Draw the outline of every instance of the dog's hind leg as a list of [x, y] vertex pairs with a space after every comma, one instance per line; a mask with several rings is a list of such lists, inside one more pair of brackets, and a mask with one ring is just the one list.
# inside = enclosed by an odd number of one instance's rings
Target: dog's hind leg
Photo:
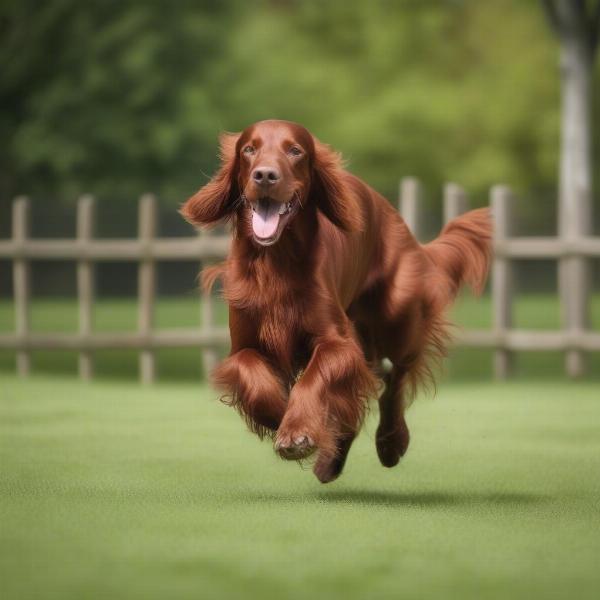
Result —
[[385, 389], [379, 399], [380, 421], [376, 434], [376, 447], [381, 464], [387, 467], [394, 467], [406, 452], [408, 448], [410, 437], [408, 428], [404, 417], [405, 403], [403, 392], [406, 373], [406, 369], [394, 365], [391, 371], [385, 375]]

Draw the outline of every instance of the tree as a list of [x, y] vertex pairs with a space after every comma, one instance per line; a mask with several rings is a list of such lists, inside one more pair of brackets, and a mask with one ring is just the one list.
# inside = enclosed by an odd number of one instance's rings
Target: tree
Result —
[[442, 182], [455, 179], [469, 189], [475, 203], [486, 203], [490, 184], [507, 181], [524, 200], [519, 205], [519, 221], [548, 234], [554, 226], [554, 215], [544, 206], [553, 189], [558, 159], [559, 84], [551, 69], [557, 51], [536, 4], [519, 0], [365, 1], [219, 0], [106, 0], [85, 3], [75, 0], [1, 0], [0, 5], [0, 219], [0, 236], [8, 234], [11, 197], [25, 192], [33, 198], [35, 212], [70, 203], [81, 193], [93, 192], [104, 207], [133, 211], [136, 196], [150, 189], [173, 208], [197, 189], [216, 168], [216, 142], [219, 130], [235, 131], [258, 119], [278, 117], [299, 121], [345, 154], [351, 170], [394, 201], [399, 176], [414, 175], [425, 182], [429, 207], [438, 207]]
[[146, 188], [163, 194], [171, 181], [180, 182], [178, 193], [192, 192], [198, 180], [197, 165], [213, 161], [215, 133], [208, 125], [218, 119], [215, 85], [211, 85], [211, 69], [223, 51], [221, 30], [235, 23], [238, 0], [189, 0], [145, 2], [141, 0], [88, 2], [61, 0], [45, 3], [34, 0], [4, 0], [0, 4], [0, 136], [0, 197], [4, 199], [22, 193], [62, 202], [88, 190], [101, 197], [134, 198]]
[[[600, 35], [600, 0], [596, 2], [583, 0], [543, 0], [543, 6], [553, 29], [560, 40], [560, 62], [562, 101], [561, 136], [561, 149], [559, 175], [559, 234], [567, 239], [591, 233], [593, 173], [592, 160], [592, 86], [594, 63]], [[564, 318], [568, 326], [574, 329], [585, 329], [589, 324], [588, 290], [590, 286], [589, 266], [584, 258], [569, 258], [561, 262], [559, 275], [562, 281]], [[572, 352], [567, 354], [568, 370], [573, 375], [579, 375], [584, 368], [581, 353]]]

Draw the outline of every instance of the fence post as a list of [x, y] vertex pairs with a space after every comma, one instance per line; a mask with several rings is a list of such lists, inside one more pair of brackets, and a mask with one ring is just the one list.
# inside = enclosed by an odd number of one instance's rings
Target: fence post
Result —
[[406, 177], [401, 180], [399, 192], [399, 207], [400, 213], [408, 227], [415, 237], [419, 240], [421, 223], [420, 212], [422, 201], [422, 188], [420, 182], [415, 177]]
[[[492, 268], [492, 281], [493, 329], [501, 341], [504, 335], [512, 326], [513, 273], [510, 259], [504, 256], [495, 253]], [[510, 190], [507, 186], [497, 185], [491, 189], [491, 204], [494, 221], [494, 237], [496, 242], [503, 242], [510, 236], [511, 222], [511, 205], [512, 195]], [[513, 368], [513, 356], [511, 352], [500, 345], [494, 352], [494, 373], [496, 378], [505, 379], [510, 375]]]
[[[214, 307], [213, 298], [210, 290], [206, 290], [203, 285], [201, 292], [201, 329], [204, 333], [209, 334], [214, 330]], [[216, 366], [218, 359], [215, 349], [211, 347], [202, 348], [202, 361], [205, 378], [208, 378], [208, 376]], [[207, 237], [211, 234], [202, 230], [199, 235], [202, 237]], [[203, 268], [207, 267], [211, 264], [207, 262], [203, 264]]]
[[[81, 257], [77, 262], [77, 283], [78, 295], [79, 333], [83, 338], [87, 338], [91, 335], [93, 327], [93, 307], [95, 290], [94, 279], [94, 263], [86, 256], [85, 249], [94, 234], [95, 200], [91, 195], [85, 195], [79, 198], [77, 206], [77, 239], [81, 246]], [[83, 349], [79, 352], [78, 361], [79, 377], [87, 381], [93, 377], [94, 366], [92, 352], [88, 349]]]
[[[589, 296], [591, 287], [589, 263], [585, 256], [569, 255], [562, 257], [559, 261], [559, 295], [561, 300], [563, 329], [569, 332], [569, 337], [577, 339], [590, 325], [589, 306]], [[590, 228], [590, 223], [585, 221], [585, 216], [589, 211], [589, 200], [584, 197], [575, 197], [570, 204], [561, 202], [558, 227], [560, 236], [563, 241], [574, 242], [581, 238]], [[583, 350], [572, 348], [568, 348], [565, 355], [565, 369], [568, 376], [574, 378], [582, 376], [586, 370], [586, 357]], [[578, 193], [583, 194], [583, 190]]]
[[[156, 283], [156, 267], [151, 254], [152, 239], [156, 236], [157, 214], [156, 196], [149, 194], [145, 194], [140, 198], [138, 218], [138, 237], [144, 249], [138, 268], [138, 331], [142, 336], [151, 335], [154, 323], [154, 310]], [[142, 383], [147, 384], [154, 381], [156, 373], [155, 355], [153, 349], [147, 347], [141, 350], [139, 359], [140, 379]]]
[[[30, 266], [28, 260], [23, 255], [15, 257], [13, 264], [13, 279], [15, 310], [15, 331], [20, 343], [25, 343], [30, 331]], [[30, 233], [30, 203], [29, 198], [22, 196], [14, 199], [12, 213], [12, 237], [14, 242], [23, 250]], [[30, 373], [31, 367], [31, 357], [28, 349], [19, 349], [16, 355], [17, 375], [24, 377]]]
[[464, 189], [459, 185], [455, 183], [446, 183], [444, 187], [443, 198], [443, 212], [444, 224], [447, 224], [448, 222], [466, 212], [468, 205], [468, 196]]

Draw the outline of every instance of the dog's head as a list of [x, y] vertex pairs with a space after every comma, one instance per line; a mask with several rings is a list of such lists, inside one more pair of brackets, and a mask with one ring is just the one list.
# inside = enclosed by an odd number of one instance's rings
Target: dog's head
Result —
[[303, 126], [287, 121], [269, 120], [259, 122], [247, 128], [241, 134], [222, 134], [221, 139], [221, 167], [211, 180], [184, 204], [181, 211], [186, 220], [196, 225], [212, 225], [237, 214], [255, 243], [265, 247], [276, 244], [284, 232], [305, 211], [321, 210], [336, 226], [349, 231], [360, 230], [362, 220], [355, 196], [349, 187], [338, 154], [312, 136]]

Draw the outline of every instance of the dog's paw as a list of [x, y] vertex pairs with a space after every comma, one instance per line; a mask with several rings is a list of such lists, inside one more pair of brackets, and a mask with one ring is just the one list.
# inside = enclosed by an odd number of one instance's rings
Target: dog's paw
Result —
[[333, 481], [338, 478], [342, 471], [344, 462], [340, 457], [326, 458], [319, 457], [313, 469], [313, 473], [321, 483], [328, 483]]
[[336, 442], [336, 450], [335, 454], [321, 451], [312, 471], [321, 483], [328, 483], [333, 481], [339, 477], [343, 470], [349, 451], [354, 439], [354, 435], [339, 436]]
[[287, 460], [298, 460], [306, 458], [312, 454], [316, 450], [316, 446], [312, 438], [307, 434], [303, 433], [294, 435], [278, 435], [275, 442], [275, 450], [281, 457]]
[[394, 467], [404, 455], [408, 449], [410, 438], [409, 430], [403, 421], [403, 426], [399, 427], [393, 432], [387, 431], [379, 427], [376, 435], [376, 446], [378, 456], [382, 465], [386, 467]]

